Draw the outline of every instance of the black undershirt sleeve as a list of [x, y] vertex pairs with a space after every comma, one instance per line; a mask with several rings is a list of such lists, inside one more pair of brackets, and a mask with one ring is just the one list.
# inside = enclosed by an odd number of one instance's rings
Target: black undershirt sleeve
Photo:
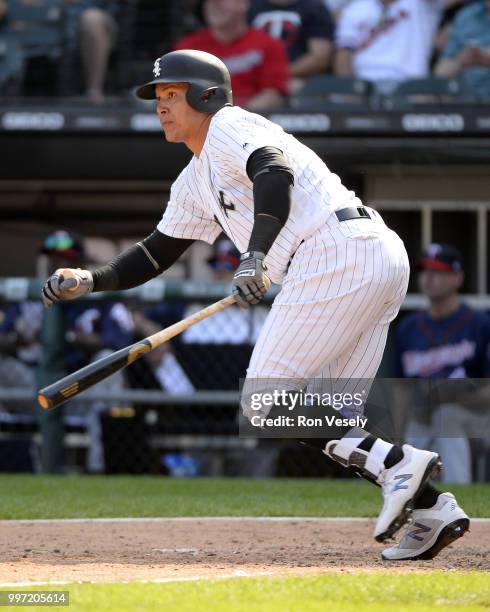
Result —
[[263, 147], [253, 152], [247, 161], [247, 174], [253, 183], [254, 205], [254, 223], [248, 247], [248, 251], [259, 251], [267, 254], [277, 236], [288, 219], [291, 199], [291, 189], [294, 182], [294, 175], [283, 154], [279, 149], [272, 147]]
[[175, 263], [194, 241], [190, 239], [183, 239], [171, 237], [156, 230], [141, 242], [132, 246], [106, 265], [93, 271], [94, 292], [129, 289], [138, 286], [155, 277]]

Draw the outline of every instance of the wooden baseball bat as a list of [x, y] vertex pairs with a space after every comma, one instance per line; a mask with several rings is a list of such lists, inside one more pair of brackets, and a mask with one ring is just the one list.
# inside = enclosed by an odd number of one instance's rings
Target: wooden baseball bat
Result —
[[186, 318], [130, 346], [117, 351], [86, 366], [56, 382], [40, 390], [37, 397], [39, 403], [44, 410], [48, 411], [57, 407], [98, 382], [108, 377], [115, 372], [122, 369], [143, 355], [166, 342], [196, 323], [222, 310], [235, 303], [234, 295], [230, 295]]

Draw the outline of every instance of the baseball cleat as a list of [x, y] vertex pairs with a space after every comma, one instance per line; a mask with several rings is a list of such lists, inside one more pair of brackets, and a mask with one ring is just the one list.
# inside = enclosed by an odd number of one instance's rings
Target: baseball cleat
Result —
[[439, 495], [436, 503], [431, 509], [413, 509], [413, 520], [406, 528], [398, 544], [382, 551], [382, 558], [386, 560], [426, 560], [434, 558], [441, 550], [465, 534], [469, 529], [470, 521], [465, 512], [459, 507], [455, 498], [451, 493], [446, 492]]
[[384, 502], [374, 530], [373, 536], [378, 542], [383, 542], [392, 537], [410, 518], [413, 508], [414, 501], [428, 480], [438, 474], [442, 468], [442, 464], [439, 455], [433, 452], [417, 449], [405, 443], [402, 448], [404, 455], [402, 459], [392, 467], [382, 470], [376, 481], [381, 486], [384, 498]]

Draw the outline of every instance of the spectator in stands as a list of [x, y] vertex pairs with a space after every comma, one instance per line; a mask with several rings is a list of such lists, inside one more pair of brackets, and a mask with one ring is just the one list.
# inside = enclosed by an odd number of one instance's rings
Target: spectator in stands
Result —
[[[66, 329], [65, 337], [66, 343], [65, 359], [67, 370], [71, 372], [114, 351], [133, 343], [133, 321], [124, 304], [104, 300], [67, 303], [62, 305], [65, 313]], [[76, 233], [59, 230], [45, 238], [41, 252], [48, 255], [50, 274], [59, 268], [72, 267], [85, 267], [85, 251], [83, 241]], [[100, 419], [101, 414], [113, 407], [110, 401], [96, 400], [84, 406], [83, 413], [86, 417], [90, 442], [86, 464], [87, 470], [94, 473], [104, 471], [104, 459]], [[98, 384], [96, 390], [101, 396], [108, 394], [122, 392], [125, 386], [124, 376], [120, 371]]]
[[[1, 315], [0, 330], [0, 388], [30, 390], [34, 396], [36, 384], [36, 369], [39, 363], [42, 348], [40, 342], [40, 336], [43, 312], [42, 303], [28, 301], [10, 305]], [[35, 407], [34, 401], [26, 403], [3, 403], [4, 407], [10, 410], [22, 410], [33, 411]]]
[[273, 37], [282, 40], [285, 46], [290, 64], [291, 90], [296, 91], [305, 78], [324, 73], [331, 68], [333, 49], [334, 30], [335, 26], [332, 16], [322, 0], [252, 0], [249, 13], [249, 19], [252, 26], [263, 30]]
[[[210, 361], [200, 368], [194, 367], [195, 372], [201, 371], [202, 376], [196, 378], [196, 386], [200, 389], [206, 389], [207, 382], [213, 384], [216, 390], [236, 390], [238, 377], [244, 377], [252, 346], [256, 340], [268, 312], [268, 306], [258, 306], [253, 309], [244, 310], [236, 306], [232, 306], [191, 327], [183, 333], [181, 350], [192, 346], [192, 353], [202, 348], [202, 354]], [[276, 474], [279, 451], [276, 441], [259, 440], [252, 450], [240, 448], [225, 450], [220, 453], [222, 466], [219, 474], [214, 471], [208, 473], [206, 466], [216, 466], [216, 461], [209, 461], [213, 453], [193, 453], [201, 465], [203, 473], [209, 475], [241, 476], [245, 477], [270, 477]], [[239, 264], [239, 253], [229, 238], [220, 238], [215, 243], [212, 256], [208, 260], [215, 281], [231, 283], [234, 272]], [[191, 304], [185, 312], [187, 316], [203, 308], [205, 304]]]
[[435, 36], [432, 61], [437, 60], [446, 46], [454, 18], [461, 7], [479, 0], [445, 0], [443, 13], [439, 23], [438, 30]]
[[377, 83], [379, 87], [387, 91], [398, 82], [410, 79], [424, 78], [430, 75], [429, 67], [434, 38], [443, 8], [442, 3], [434, 0], [354, 0], [345, 6], [341, 13], [337, 26], [336, 43], [335, 73], [340, 76], [352, 76]]
[[[153, 350], [142, 359], [141, 364], [145, 360], [150, 367], [161, 389], [170, 394], [192, 393], [194, 389], [192, 383], [178, 361], [173, 351], [171, 342], [167, 342]], [[135, 328], [135, 333], [138, 338], [144, 338], [157, 332], [181, 320], [184, 316], [184, 306], [179, 303], [171, 304], [163, 303], [140, 310], [136, 310], [132, 312]]]
[[180, 25], [179, 29], [180, 33], [179, 39], [203, 27], [202, 6], [202, 0], [183, 0], [181, 6]]
[[118, 2], [109, 0], [65, 0], [67, 4], [68, 45], [74, 47], [78, 45], [83, 66], [86, 95], [90, 102], [101, 105], [105, 100], [104, 89], [108, 68], [110, 54], [115, 45], [117, 36], [117, 26], [115, 18], [117, 16]]
[[33, 94], [39, 96], [54, 94], [56, 60], [61, 56], [63, 40], [62, 25], [62, 7], [46, 0], [17, 0], [9, 3], [0, 0], [0, 32], [2, 51], [2, 67], [0, 79], [2, 94], [15, 97]]
[[459, 11], [454, 19], [447, 44], [435, 68], [435, 75], [442, 77], [461, 77], [467, 88], [468, 92], [486, 97], [490, 96], [490, 0], [481, 0], [472, 3]]
[[207, 28], [196, 32], [180, 40], [176, 47], [178, 49], [190, 48], [210, 52], [223, 60], [230, 72], [235, 103], [254, 111], [266, 110], [280, 105], [288, 92], [288, 67], [287, 58], [282, 44], [261, 31], [249, 27], [246, 18], [249, 4], [248, 0], [204, 0], [203, 13]]
[[[202, 321], [186, 330], [183, 334], [183, 341], [187, 343], [212, 344], [254, 344], [268, 312], [268, 307], [258, 306], [253, 309], [243, 309], [236, 306], [232, 306]], [[231, 282], [235, 270], [239, 264], [239, 254], [232, 242], [225, 238], [217, 241], [213, 247], [213, 256], [207, 261], [213, 271], [214, 280], [224, 282]], [[188, 307], [184, 316], [189, 316], [203, 308], [204, 304], [193, 304]]]
[[463, 279], [462, 258], [457, 250], [447, 245], [433, 244], [425, 251], [419, 264], [420, 271], [419, 278], [421, 292], [429, 299], [429, 309], [404, 317], [397, 330], [397, 373], [399, 377], [432, 379], [432, 385], [411, 383], [407, 391], [411, 393], [411, 411], [406, 432], [407, 442], [438, 451], [444, 463], [443, 482], [466, 483], [471, 482], [471, 458], [469, 438], [484, 437], [489, 417], [488, 406], [488, 389], [483, 383], [480, 389], [469, 394], [462, 385], [434, 383], [435, 380], [446, 379], [484, 378], [490, 376], [490, 320], [485, 313], [476, 311], [461, 302], [459, 292]]
[[330, 12], [336, 23], [339, 17], [341, 12], [345, 6], [347, 4], [353, 0], [324, 0], [325, 5]]

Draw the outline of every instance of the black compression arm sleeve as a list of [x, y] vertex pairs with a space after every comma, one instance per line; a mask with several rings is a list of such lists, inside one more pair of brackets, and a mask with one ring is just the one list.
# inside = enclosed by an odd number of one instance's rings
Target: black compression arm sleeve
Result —
[[291, 188], [294, 183], [293, 171], [287, 163], [281, 151], [273, 147], [264, 147], [253, 152], [247, 163], [247, 174], [253, 182], [254, 206], [254, 223], [248, 247], [248, 251], [259, 251], [267, 254], [272, 245], [288, 218], [290, 209], [291, 193]]
[[170, 267], [185, 251], [194, 241], [189, 239], [172, 238], [156, 230], [140, 243], [134, 245], [119, 255], [107, 265], [97, 269], [93, 272], [94, 286], [93, 292], [127, 289], [141, 285]]

